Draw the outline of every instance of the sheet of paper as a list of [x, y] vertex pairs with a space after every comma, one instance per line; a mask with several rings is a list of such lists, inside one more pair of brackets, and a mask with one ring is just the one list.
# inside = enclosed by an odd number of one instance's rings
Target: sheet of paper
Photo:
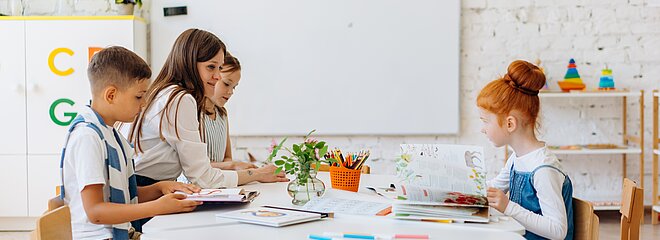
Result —
[[331, 197], [323, 197], [321, 198], [313, 199], [302, 207], [303, 210], [307, 210], [321, 212], [330, 212], [346, 214], [359, 215], [375, 215], [387, 208], [392, 204], [348, 199]]

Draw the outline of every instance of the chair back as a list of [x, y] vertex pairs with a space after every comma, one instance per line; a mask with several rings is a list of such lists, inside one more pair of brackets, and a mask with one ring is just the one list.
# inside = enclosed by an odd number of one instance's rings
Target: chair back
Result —
[[577, 198], [573, 198], [573, 205], [574, 227], [574, 240], [594, 240], [598, 239], [599, 235], [599, 220], [598, 216], [594, 213], [594, 209], [591, 203]]
[[[56, 208], [48, 211], [43, 215], [37, 219], [36, 225], [36, 229], [31, 233], [31, 239], [36, 240], [48, 240], [52, 239], [65, 240], [71, 240], [72, 238], [71, 216], [69, 207], [65, 205]], [[49, 200], [49, 209], [51, 205]], [[60, 197], [55, 197], [58, 199]]]
[[621, 240], [638, 240], [639, 238], [640, 226], [643, 214], [643, 189], [636, 186], [635, 182], [627, 178], [624, 179], [622, 198], [620, 211], [621, 215]]

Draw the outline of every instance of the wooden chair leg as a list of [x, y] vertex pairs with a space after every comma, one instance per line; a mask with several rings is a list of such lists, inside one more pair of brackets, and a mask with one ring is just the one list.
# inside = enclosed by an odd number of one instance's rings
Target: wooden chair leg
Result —
[[[629, 239], [632, 240], [639, 240], [640, 238], [640, 227], [639, 225], [635, 226], [637, 224], [632, 224], [630, 225], [629, 234]], [[632, 222], [640, 222], [641, 218], [640, 220], [639, 216], [633, 216]]]
[[623, 216], [621, 217], [620, 234], [620, 239], [623, 240], [629, 240], [629, 226], [630, 224], [625, 216]]

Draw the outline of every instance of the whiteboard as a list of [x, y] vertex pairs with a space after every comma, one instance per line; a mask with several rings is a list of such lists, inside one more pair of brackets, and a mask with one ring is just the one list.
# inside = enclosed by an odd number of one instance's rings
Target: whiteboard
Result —
[[[192, 1], [174, 0], [154, 0], [151, 7], [151, 61], [154, 71], [159, 72], [177, 36], [187, 28], [200, 28], [214, 33], [223, 40], [232, 54], [238, 57], [243, 67], [241, 82], [227, 105], [231, 134], [241, 136], [264, 136], [303, 135], [313, 129], [320, 135], [422, 135], [457, 134], [459, 130], [459, 52], [460, 0], [454, 0], [196, 0]], [[187, 6], [187, 15], [163, 17], [163, 7]]]

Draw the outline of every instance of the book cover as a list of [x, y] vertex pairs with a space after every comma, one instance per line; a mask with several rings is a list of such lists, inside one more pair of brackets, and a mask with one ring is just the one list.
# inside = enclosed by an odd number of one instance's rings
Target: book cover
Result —
[[241, 222], [276, 227], [280, 227], [305, 222], [322, 219], [322, 214], [316, 213], [304, 212], [292, 210], [279, 209], [264, 207], [259, 208], [243, 209], [229, 212], [216, 214], [217, 217], [233, 219]]

